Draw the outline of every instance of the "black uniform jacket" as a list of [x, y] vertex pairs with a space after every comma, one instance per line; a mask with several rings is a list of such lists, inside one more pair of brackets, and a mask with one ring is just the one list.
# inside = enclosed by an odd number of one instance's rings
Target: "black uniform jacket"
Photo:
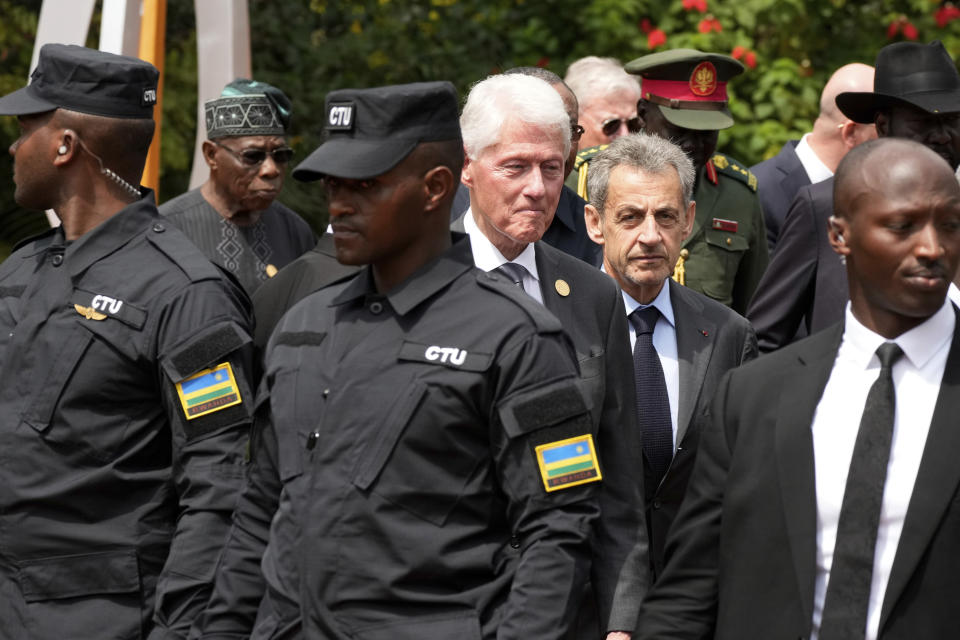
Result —
[[[843, 326], [838, 325], [729, 372], [720, 384], [712, 406], [712, 422], [704, 428], [696, 463], [686, 497], [668, 537], [666, 568], [642, 606], [636, 638], [640, 640], [687, 639], [808, 638], [811, 630], [817, 559], [817, 524], [812, 420], [835, 361]], [[960, 467], [955, 459], [960, 443], [955, 417], [960, 413], [960, 322], [953, 339], [919, 469], [881, 608], [878, 640], [905, 640], [955, 637], [960, 618], [956, 595], [960, 589]]]
[[245, 376], [251, 360], [249, 301], [238, 285], [219, 271], [179, 231], [165, 225], [148, 195], [68, 245], [59, 228], [21, 245], [0, 267], [0, 639], [181, 637], [204, 605], [242, 479], [253, 395]]
[[[591, 527], [598, 514], [597, 483], [589, 466], [577, 477], [588, 482], [547, 490], [536, 448], [572, 439], [584, 445], [593, 435], [593, 423], [578, 380], [574, 352], [557, 319], [503, 278], [474, 269], [468, 239], [459, 235], [451, 248], [386, 295], [376, 294], [368, 268], [346, 281], [309, 295], [282, 318], [266, 350], [266, 371], [258, 401], [258, 435], [252, 468], [222, 565], [215, 601], [250, 603], [251, 576], [272, 524], [263, 570], [274, 601], [300, 606], [306, 637], [378, 639], [562, 637], [572, 623], [589, 566]], [[230, 606], [217, 605], [226, 614], [210, 618], [207, 637], [231, 637]]]

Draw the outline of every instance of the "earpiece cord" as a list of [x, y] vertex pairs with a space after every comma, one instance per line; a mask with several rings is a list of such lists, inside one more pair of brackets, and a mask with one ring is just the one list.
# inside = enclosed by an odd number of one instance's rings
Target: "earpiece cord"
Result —
[[105, 167], [101, 158], [90, 150], [81, 139], [77, 135], [76, 139], [83, 150], [94, 158], [98, 162], [101, 173], [107, 177], [122, 188], [136, 200], [141, 198], [140, 190], [126, 181], [113, 171]]

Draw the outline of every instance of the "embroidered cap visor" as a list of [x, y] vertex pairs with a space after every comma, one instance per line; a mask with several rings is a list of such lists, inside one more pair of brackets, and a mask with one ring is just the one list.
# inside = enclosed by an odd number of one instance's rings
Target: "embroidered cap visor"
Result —
[[743, 65], [730, 56], [702, 52], [691, 49], [676, 49], [640, 57], [624, 66], [626, 71], [641, 76], [641, 95], [643, 99], [659, 108], [666, 120], [675, 126], [693, 130], [720, 130], [733, 126], [734, 120], [728, 108], [727, 81], [743, 72]]
[[367, 89], [346, 89], [330, 92], [326, 98], [324, 128], [328, 139], [293, 170], [294, 179], [305, 181], [317, 180], [327, 175], [347, 179], [364, 179], [382, 175], [395, 167], [422, 142], [460, 140], [457, 93], [450, 82], [424, 82]]

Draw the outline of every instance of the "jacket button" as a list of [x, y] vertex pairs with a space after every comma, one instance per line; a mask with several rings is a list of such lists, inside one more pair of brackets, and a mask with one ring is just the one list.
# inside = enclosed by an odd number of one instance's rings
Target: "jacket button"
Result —
[[383, 310], [383, 306], [381, 302], [375, 301], [370, 304], [369, 307], [370, 312], [376, 315], [380, 314]]
[[53, 255], [51, 261], [54, 267], [58, 267], [62, 264], [64, 259], [62, 254], [57, 253]]
[[306, 443], [306, 450], [313, 450], [317, 443], [319, 436], [318, 432], [314, 431], [308, 437]]
[[520, 541], [518, 537], [513, 535], [510, 539], [509, 543], [512, 549], [517, 549], [520, 547]]
[[654, 500], [653, 504], [653, 508], [656, 509], [660, 509], [662, 506], [662, 504], [660, 500]]
[[165, 228], [163, 224], [159, 223], [155, 223], [152, 228], [153, 231], [157, 233], [161, 233], [165, 231]]

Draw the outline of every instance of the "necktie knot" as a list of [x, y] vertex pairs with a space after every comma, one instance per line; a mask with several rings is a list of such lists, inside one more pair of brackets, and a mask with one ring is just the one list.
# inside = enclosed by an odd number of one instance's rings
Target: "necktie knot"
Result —
[[637, 308], [630, 314], [629, 319], [634, 328], [637, 335], [652, 333], [661, 314], [657, 308], [652, 305], [644, 308]]
[[527, 273], [527, 269], [524, 266], [517, 263], [507, 262], [492, 270], [495, 272], [505, 277], [514, 284], [519, 287], [523, 287], [523, 276]]
[[903, 354], [902, 348], [893, 342], [886, 342], [877, 349], [876, 354], [880, 361], [882, 369], [890, 369], [899, 359]]

